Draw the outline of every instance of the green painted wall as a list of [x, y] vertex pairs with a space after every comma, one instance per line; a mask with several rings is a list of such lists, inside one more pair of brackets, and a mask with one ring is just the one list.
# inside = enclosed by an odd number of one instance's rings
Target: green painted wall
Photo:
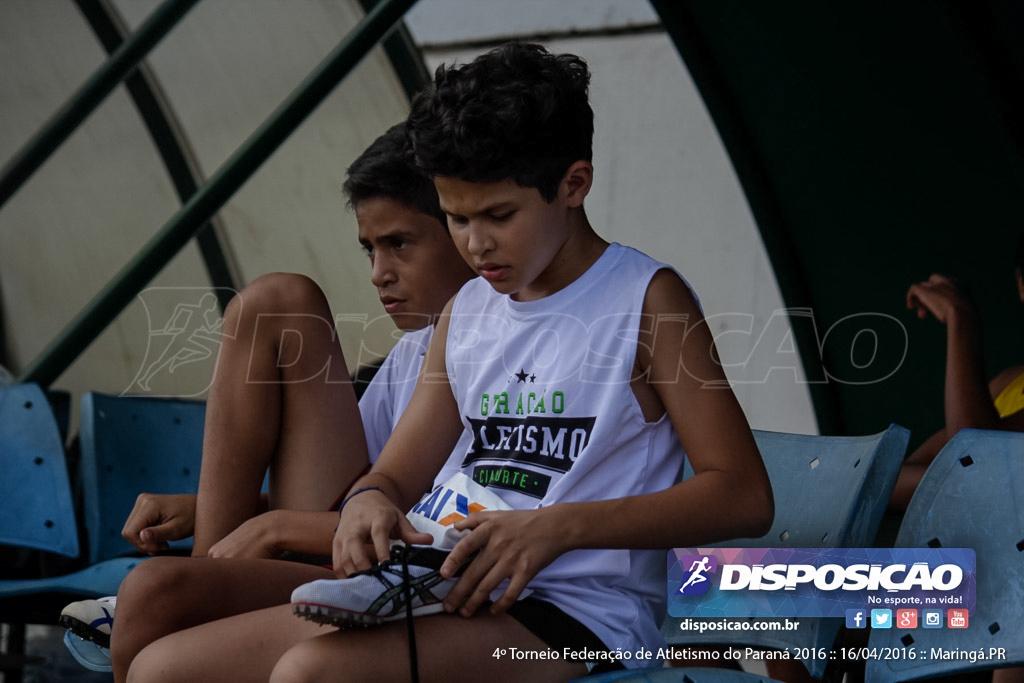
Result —
[[913, 446], [941, 425], [945, 329], [934, 320], [919, 321], [904, 308], [907, 286], [937, 271], [956, 277], [975, 296], [985, 323], [987, 366], [991, 375], [1009, 364], [1024, 363], [1024, 309], [1015, 296], [1012, 253], [1024, 224], [1024, 7], [1008, 0], [972, 3], [918, 1], [889, 3], [751, 2], [740, 0], [653, 1], [703, 95], [735, 165], [774, 264], [787, 306], [811, 308], [815, 327], [796, 331], [808, 376], [828, 380], [811, 388], [822, 433], [869, 433], [895, 421], [914, 430]]

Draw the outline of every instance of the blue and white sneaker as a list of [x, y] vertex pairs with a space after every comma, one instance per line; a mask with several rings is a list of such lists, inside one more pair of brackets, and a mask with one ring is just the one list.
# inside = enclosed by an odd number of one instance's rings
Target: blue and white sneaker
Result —
[[88, 670], [103, 673], [112, 673], [112, 668], [109, 649], [74, 635], [71, 631], [66, 631], [63, 640], [64, 644], [77, 662]]
[[356, 573], [344, 579], [317, 580], [300, 586], [293, 591], [291, 598], [294, 613], [309, 620], [341, 627], [378, 625], [411, 617], [435, 613], [443, 611], [443, 601], [457, 581], [456, 577], [445, 579], [440, 575], [440, 567], [450, 552], [429, 547], [396, 545], [392, 548], [391, 559], [377, 565], [366, 571]]
[[59, 623], [79, 638], [96, 644], [103, 648], [109, 648], [116, 604], [116, 596], [98, 598], [74, 602], [64, 607], [59, 618]]

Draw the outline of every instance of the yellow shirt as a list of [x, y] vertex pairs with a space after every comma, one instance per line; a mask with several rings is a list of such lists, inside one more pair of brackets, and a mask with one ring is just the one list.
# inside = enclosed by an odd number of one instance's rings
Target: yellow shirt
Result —
[[994, 400], [994, 404], [1001, 417], [1006, 417], [1024, 409], [1024, 371], [1009, 384], [1004, 388]]

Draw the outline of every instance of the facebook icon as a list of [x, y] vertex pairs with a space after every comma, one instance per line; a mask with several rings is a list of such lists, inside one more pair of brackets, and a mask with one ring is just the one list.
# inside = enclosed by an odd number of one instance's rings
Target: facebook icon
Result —
[[867, 627], [867, 623], [866, 610], [862, 609], [846, 609], [846, 627], [850, 629], [862, 629]]

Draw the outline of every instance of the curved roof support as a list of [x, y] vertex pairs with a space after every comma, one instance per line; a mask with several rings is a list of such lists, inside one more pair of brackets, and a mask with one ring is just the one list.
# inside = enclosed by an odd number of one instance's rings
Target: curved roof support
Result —
[[[714, 57], [702, 37], [698, 23], [689, 11], [689, 3], [676, 0], [650, 0], [690, 73], [713, 120], [739, 180], [769, 256], [785, 304], [790, 308], [807, 309], [812, 305], [808, 283], [795, 251], [791, 237], [769, 176], [731, 92], [716, 68]], [[824, 434], [844, 434], [838, 401], [831, 383], [811, 381], [808, 385], [819, 429]], [[793, 333], [807, 377], [816, 377], [822, 373], [819, 342], [812, 326], [798, 325], [793, 327]]]
[[12, 157], [11, 161], [0, 170], [0, 208], [12, 196], [145, 56], [178, 22], [198, 0], [166, 0], [143, 24], [130, 40], [124, 43], [54, 115], [32, 139]]
[[[180, 200], [184, 203], [196, 192], [203, 179], [198, 163], [185, 134], [178, 121], [154, 74], [145, 61], [141, 62], [125, 79], [125, 86], [158, 151]], [[223, 225], [217, 216], [213, 216], [195, 235], [202, 258], [222, 311], [242, 283], [239, 269], [231, 256]], [[114, 54], [129, 36], [129, 31], [115, 8], [109, 0], [75, 0], [79, 9], [108, 53]]]
[[320, 64], [157, 233], [25, 370], [18, 379], [22, 382], [34, 381], [45, 387], [53, 382], [133, 299], [137, 293], [161, 271], [196, 233], [233, 195], [408, 11], [416, 0], [381, 0]]

